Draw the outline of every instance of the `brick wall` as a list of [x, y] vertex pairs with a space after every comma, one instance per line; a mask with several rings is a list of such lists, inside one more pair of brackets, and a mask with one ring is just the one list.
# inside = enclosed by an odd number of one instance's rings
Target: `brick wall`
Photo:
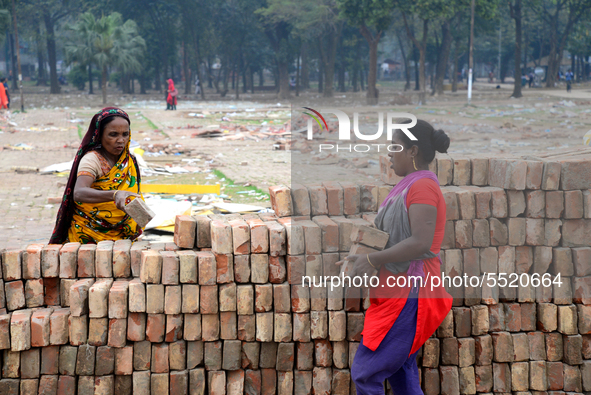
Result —
[[[167, 393], [258, 394], [355, 393], [350, 377], [350, 366], [362, 335], [364, 309], [368, 307], [367, 292], [343, 296], [342, 291], [302, 286], [301, 276], [337, 275], [340, 269], [335, 263], [347, 255], [352, 246], [351, 234], [357, 225], [372, 225], [377, 207], [392, 187], [329, 182], [312, 186], [270, 187], [275, 214], [177, 217], [175, 243], [105, 242], [95, 245], [31, 245], [25, 250], [1, 251], [0, 316], [1, 394], [90, 394]], [[452, 311], [418, 355], [424, 394], [524, 393], [539, 394], [581, 393], [591, 390], [591, 206], [588, 166], [575, 162], [522, 161], [514, 159], [468, 160], [441, 158], [432, 167], [440, 177], [447, 205], [446, 235], [442, 254], [444, 273], [499, 277], [498, 272], [556, 277], [560, 272], [563, 286], [540, 286], [448, 288], [454, 299]]]

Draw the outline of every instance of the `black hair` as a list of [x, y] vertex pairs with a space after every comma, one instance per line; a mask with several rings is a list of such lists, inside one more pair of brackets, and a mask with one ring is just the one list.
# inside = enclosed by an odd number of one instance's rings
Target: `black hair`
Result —
[[[419, 151], [418, 156], [427, 164], [431, 163], [435, 157], [435, 151], [442, 153], [446, 153], [450, 145], [450, 140], [446, 133], [442, 129], [435, 130], [431, 124], [423, 120], [418, 120], [415, 126], [408, 129], [418, 140], [412, 140], [403, 132], [399, 130], [397, 132], [404, 146], [408, 149], [413, 146], [417, 146]], [[411, 123], [408, 119], [407, 121], [401, 123]]]
[[102, 120], [99, 125], [99, 139], [102, 139], [103, 133], [104, 130], [106, 126], [116, 118], [121, 118], [125, 120], [129, 123], [129, 122], [125, 117], [118, 115], [112, 115]]

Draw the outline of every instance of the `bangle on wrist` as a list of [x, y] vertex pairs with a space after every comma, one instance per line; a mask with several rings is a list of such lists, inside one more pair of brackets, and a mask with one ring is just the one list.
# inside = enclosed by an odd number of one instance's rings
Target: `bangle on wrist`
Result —
[[372, 264], [369, 258], [369, 254], [366, 255], [369, 265], [370, 264], [374, 269], [378, 270], [378, 268]]
[[113, 201], [116, 201], [116, 193], [120, 191], [119, 190], [115, 190], [113, 194]]

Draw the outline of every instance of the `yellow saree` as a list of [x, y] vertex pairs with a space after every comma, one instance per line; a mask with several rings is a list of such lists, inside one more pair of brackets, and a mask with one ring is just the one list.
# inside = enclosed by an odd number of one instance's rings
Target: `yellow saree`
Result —
[[[98, 203], [83, 203], [75, 201], [71, 225], [68, 231], [68, 242], [79, 242], [83, 244], [100, 242], [106, 240], [135, 239], [143, 232], [136, 222], [123, 211], [118, 209], [113, 201]], [[139, 171], [129, 151], [129, 142], [115, 166], [104, 176], [96, 179], [91, 186], [93, 189], [114, 191], [119, 190], [136, 193], [143, 197], [140, 192]]]

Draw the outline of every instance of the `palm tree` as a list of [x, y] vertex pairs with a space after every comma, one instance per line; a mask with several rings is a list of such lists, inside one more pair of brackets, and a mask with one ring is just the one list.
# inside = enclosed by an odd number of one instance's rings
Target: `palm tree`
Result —
[[96, 21], [93, 14], [89, 13], [85, 13], [81, 15], [79, 20], [69, 29], [72, 34], [72, 39], [65, 44], [66, 59], [68, 63], [76, 62], [85, 67], [88, 67], [89, 89], [89, 94], [93, 94], [92, 69], [92, 64], [94, 60], [94, 49], [93, 44], [95, 37]]
[[123, 72], [137, 72], [141, 70], [142, 66], [140, 59], [144, 52], [146, 47], [145, 42], [141, 36], [137, 33], [137, 26], [135, 22], [130, 19], [123, 24], [121, 14], [117, 13], [113, 13], [102, 17], [96, 21], [94, 43], [93, 42], [95, 60], [101, 70], [101, 79], [103, 98], [103, 104], [106, 104], [106, 95], [107, 67], [112, 66], [121, 68]]
[[130, 19], [123, 23], [121, 14], [115, 13], [96, 19], [92, 13], [84, 13], [72, 28], [73, 38], [66, 46], [66, 52], [68, 59], [89, 67], [89, 78], [91, 78], [91, 64], [96, 64], [101, 71], [101, 83], [103, 98], [103, 104], [106, 104], [106, 94], [107, 72], [109, 67], [116, 67], [124, 73], [139, 73], [142, 69], [141, 61], [146, 48], [145, 40], [139, 35], [136, 23]]

